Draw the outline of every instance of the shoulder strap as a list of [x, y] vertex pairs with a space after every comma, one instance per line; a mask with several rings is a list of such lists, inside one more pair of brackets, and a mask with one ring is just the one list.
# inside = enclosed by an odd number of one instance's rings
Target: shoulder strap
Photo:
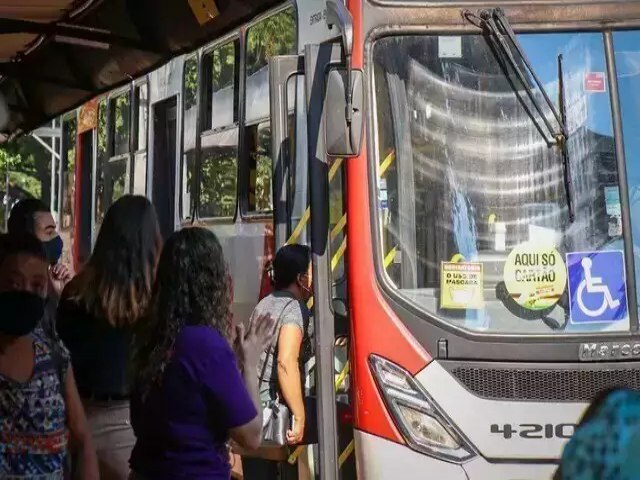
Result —
[[[259, 378], [259, 381], [264, 381], [264, 375], [268, 361], [269, 357], [273, 352], [277, 344], [278, 338], [277, 333], [272, 340], [266, 352], [265, 360], [264, 360]], [[292, 299], [284, 306], [279, 315], [276, 324], [276, 328], [279, 333], [280, 327], [280, 323], [285, 310], [294, 302], [298, 300]]]

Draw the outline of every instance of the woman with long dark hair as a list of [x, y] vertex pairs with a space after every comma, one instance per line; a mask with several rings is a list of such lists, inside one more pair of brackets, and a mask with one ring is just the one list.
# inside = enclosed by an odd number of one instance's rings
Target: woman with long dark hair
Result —
[[130, 346], [135, 325], [147, 309], [151, 295], [157, 261], [161, 247], [161, 238], [156, 214], [152, 205], [145, 197], [128, 195], [121, 198], [113, 204], [106, 214], [92, 254], [80, 274], [69, 283], [63, 292], [57, 315], [57, 332], [70, 352], [79, 392], [84, 404], [97, 451], [102, 479], [125, 480], [129, 474], [128, 460], [135, 441], [129, 421], [130, 371]]
[[232, 338], [230, 282], [220, 244], [212, 232], [199, 228], [188, 228], [173, 234], [167, 241], [160, 258], [149, 314], [137, 329], [134, 344], [134, 386], [131, 405], [131, 419], [137, 440], [131, 458], [132, 477], [151, 480], [200, 479], [230, 479], [229, 455], [226, 443], [230, 438], [244, 448], [257, 448], [261, 442], [262, 424], [256, 372], [260, 354], [272, 338], [274, 322], [267, 314], [256, 318], [246, 334], [240, 325]]

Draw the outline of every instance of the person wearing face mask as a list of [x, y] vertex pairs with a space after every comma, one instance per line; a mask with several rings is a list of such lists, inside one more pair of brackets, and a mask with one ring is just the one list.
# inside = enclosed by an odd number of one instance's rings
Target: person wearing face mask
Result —
[[[286, 404], [291, 414], [292, 427], [287, 433], [287, 443], [293, 446], [302, 442], [310, 443], [305, 432], [305, 423], [308, 427], [314, 422], [313, 413], [305, 411], [304, 385], [304, 366], [313, 354], [312, 342], [313, 326], [306, 303], [312, 294], [311, 285], [312, 277], [310, 248], [304, 245], [292, 244], [280, 248], [276, 254], [273, 264], [275, 291], [260, 301], [252, 313], [251, 320], [265, 314], [270, 314], [277, 322], [277, 341], [263, 352], [258, 370], [261, 401], [266, 405], [277, 397]], [[276, 478], [278, 474], [278, 465], [274, 462], [245, 455], [242, 460], [244, 476], [249, 479]]]
[[84, 480], [98, 479], [97, 461], [67, 352], [57, 341], [43, 334], [38, 324], [44, 313], [49, 277], [48, 272], [49, 262], [41, 243], [30, 234], [6, 234], [0, 236], [0, 354], [0, 457], [0, 470], [2, 478], [19, 479], [63, 479], [69, 476], [69, 447], [74, 444], [79, 461], [78, 471]]
[[42, 328], [48, 335], [55, 336], [54, 322], [55, 314], [60, 296], [67, 283], [74, 277], [70, 268], [60, 262], [64, 246], [63, 241], [58, 232], [56, 223], [48, 206], [39, 199], [30, 198], [18, 201], [11, 210], [7, 225], [8, 233], [13, 234], [31, 234], [42, 242], [48, 263], [49, 291], [45, 312], [42, 322]]

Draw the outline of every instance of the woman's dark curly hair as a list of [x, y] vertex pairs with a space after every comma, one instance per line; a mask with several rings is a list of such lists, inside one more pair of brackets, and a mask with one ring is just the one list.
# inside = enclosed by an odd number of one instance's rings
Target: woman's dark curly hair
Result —
[[173, 234], [167, 241], [161, 254], [148, 315], [139, 324], [134, 339], [133, 362], [136, 387], [145, 397], [152, 385], [160, 381], [167, 363], [170, 359], [176, 339], [183, 327], [190, 325], [206, 325], [216, 329], [227, 339], [231, 339], [231, 321], [230, 308], [232, 299], [230, 278], [227, 271], [222, 248], [216, 236], [209, 230], [194, 227], [184, 229]]

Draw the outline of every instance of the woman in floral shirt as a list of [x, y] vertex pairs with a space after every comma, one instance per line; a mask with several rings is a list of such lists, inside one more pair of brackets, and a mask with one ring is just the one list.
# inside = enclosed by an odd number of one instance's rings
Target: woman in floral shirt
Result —
[[44, 311], [48, 280], [48, 262], [41, 243], [30, 235], [2, 235], [0, 239], [0, 338], [0, 478], [7, 480], [29, 479], [34, 480], [55, 480], [69, 478], [68, 444], [76, 446], [79, 463], [78, 475], [85, 480], [98, 479], [97, 463], [67, 353], [61, 345], [53, 341], [37, 328]]

